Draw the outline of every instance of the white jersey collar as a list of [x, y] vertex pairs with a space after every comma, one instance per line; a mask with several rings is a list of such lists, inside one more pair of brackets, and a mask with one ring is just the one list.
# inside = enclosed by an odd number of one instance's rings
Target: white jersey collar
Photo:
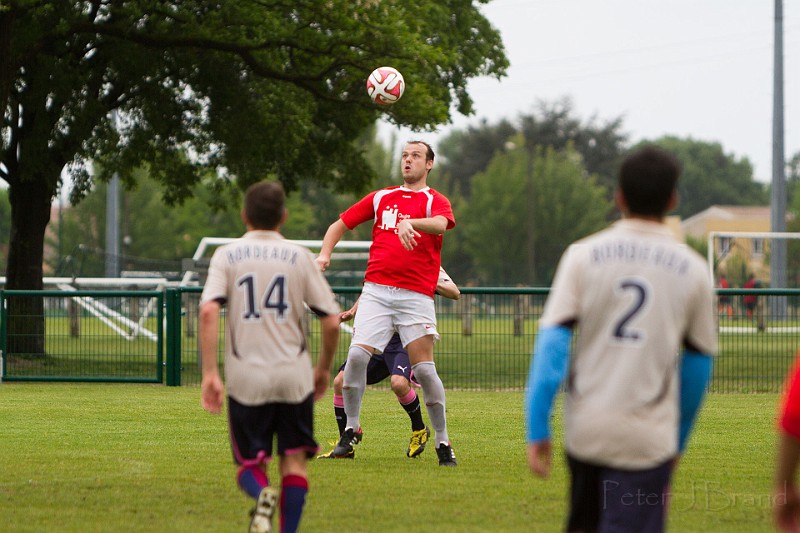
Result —
[[398, 188], [403, 191], [412, 192], [425, 192], [429, 190], [431, 188], [428, 186], [424, 187], [423, 189], [417, 190], [413, 190], [409, 188], [404, 185], [402, 185], [398, 187]]

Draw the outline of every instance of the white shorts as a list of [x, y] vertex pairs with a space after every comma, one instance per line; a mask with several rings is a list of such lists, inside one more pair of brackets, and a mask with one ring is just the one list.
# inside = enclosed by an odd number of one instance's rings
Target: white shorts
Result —
[[399, 335], [404, 347], [413, 341], [427, 335], [433, 335], [434, 342], [440, 339], [436, 326], [435, 306], [433, 298], [417, 292], [368, 282], [364, 284], [354, 322], [351, 344], [364, 345], [375, 348], [380, 354], [396, 331]]

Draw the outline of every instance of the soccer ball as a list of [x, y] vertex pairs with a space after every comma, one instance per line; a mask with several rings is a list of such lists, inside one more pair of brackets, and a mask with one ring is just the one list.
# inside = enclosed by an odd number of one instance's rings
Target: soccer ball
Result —
[[395, 103], [402, 97], [405, 87], [405, 82], [401, 73], [396, 68], [385, 66], [376, 69], [370, 74], [366, 82], [367, 92], [371, 99], [376, 103], [382, 105], [387, 105]]

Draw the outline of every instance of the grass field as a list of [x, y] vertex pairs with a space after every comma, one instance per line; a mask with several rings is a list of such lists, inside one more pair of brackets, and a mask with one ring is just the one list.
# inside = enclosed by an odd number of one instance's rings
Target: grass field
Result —
[[[16, 532], [64, 531], [69, 532], [244, 532], [251, 502], [236, 489], [224, 417], [210, 416], [199, 407], [199, 388], [132, 384], [3, 384], [0, 390], [0, 530]], [[354, 461], [312, 461], [310, 468], [311, 490], [302, 525], [305, 532], [350, 531], [400, 532], [413, 529], [448, 532], [561, 531], [565, 512], [566, 474], [560, 453], [550, 480], [533, 479], [526, 468], [522, 422], [522, 392], [450, 392], [448, 396], [448, 425], [460, 466], [454, 469], [439, 468], [432, 449], [414, 461], [404, 456], [409, 431], [407, 417], [387, 390], [371, 390], [366, 393], [362, 421], [366, 432]], [[776, 394], [711, 394], [674, 480], [669, 532], [762, 532], [771, 530], [771, 478], [774, 459]], [[337, 435], [329, 396], [317, 406], [317, 436], [323, 447]]]

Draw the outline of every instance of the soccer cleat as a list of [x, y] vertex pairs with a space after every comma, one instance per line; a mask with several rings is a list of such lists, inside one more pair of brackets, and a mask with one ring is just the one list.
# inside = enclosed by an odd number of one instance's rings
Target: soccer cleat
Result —
[[421, 454], [424, 450], [428, 439], [430, 435], [430, 429], [426, 427], [418, 431], [412, 431], [411, 437], [407, 451], [407, 456], [410, 458], [415, 458]]
[[334, 456], [334, 449], [326, 453], [317, 456], [317, 459], [337, 459], [341, 458], [350, 459], [354, 459], [355, 455], [355, 450], [351, 448], [350, 452], [342, 456]]
[[279, 494], [277, 489], [267, 486], [261, 490], [255, 509], [251, 512], [252, 516], [249, 531], [251, 533], [270, 533], [273, 531], [272, 524], [272, 519], [278, 504]]
[[345, 458], [349, 455], [354, 453], [353, 446], [357, 444], [362, 440], [363, 434], [360, 428], [358, 432], [354, 431], [353, 428], [346, 428], [335, 447], [330, 453], [332, 458]]
[[457, 464], [454, 451], [451, 446], [447, 443], [442, 442], [436, 449], [437, 454], [440, 466], [444, 466], [453, 467], [457, 466]]

